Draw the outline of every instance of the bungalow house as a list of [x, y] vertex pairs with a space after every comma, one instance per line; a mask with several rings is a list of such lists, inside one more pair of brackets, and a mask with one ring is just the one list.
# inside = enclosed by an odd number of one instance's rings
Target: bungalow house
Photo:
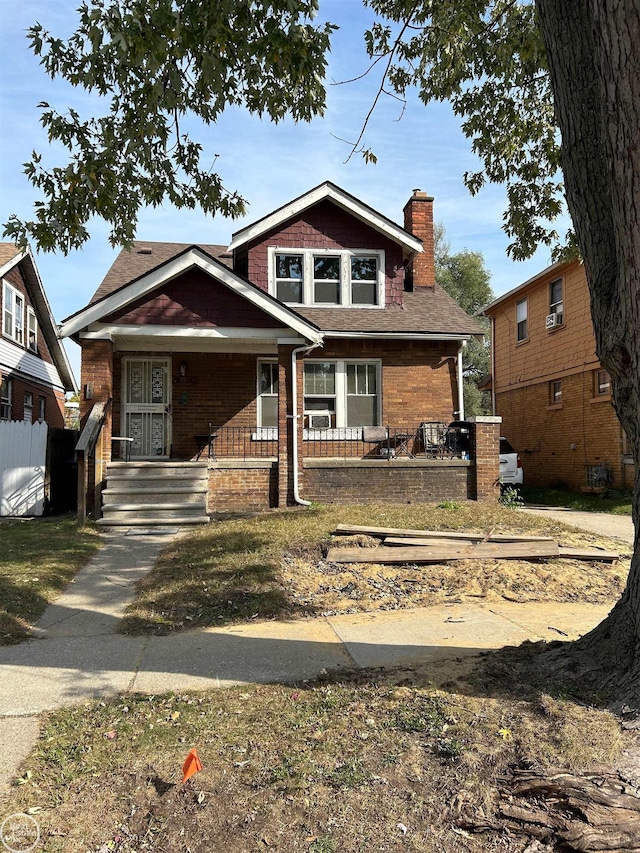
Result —
[[609, 376], [598, 360], [590, 307], [588, 286], [583, 265], [576, 260], [568, 263], [556, 263], [494, 301], [483, 312], [491, 321], [493, 411], [502, 418], [504, 435], [521, 455], [525, 484], [549, 487], [559, 486], [579, 490], [597, 490], [609, 485], [630, 489], [634, 481], [633, 461], [627, 446], [626, 436], [613, 409]]
[[[82, 451], [88, 451], [90, 434], [102, 436], [97, 485], [108, 462], [102, 510], [105, 523], [129, 523], [153, 518], [153, 493], [165, 519], [188, 517], [179, 499], [183, 492], [203, 521], [206, 509], [261, 508], [313, 501], [423, 500], [496, 496], [498, 428], [491, 417], [470, 430], [479, 450], [444, 459], [440, 453], [426, 453], [439, 431], [432, 426], [462, 419], [461, 354], [466, 341], [483, 331], [434, 281], [433, 240], [433, 199], [417, 189], [405, 207], [403, 228], [328, 181], [234, 233], [230, 246], [140, 242], [121, 252], [87, 307], [64, 321], [60, 334], [72, 337], [82, 345], [82, 418], [88, 425]], [[170, 498], [156, 478], [173, 476]]]

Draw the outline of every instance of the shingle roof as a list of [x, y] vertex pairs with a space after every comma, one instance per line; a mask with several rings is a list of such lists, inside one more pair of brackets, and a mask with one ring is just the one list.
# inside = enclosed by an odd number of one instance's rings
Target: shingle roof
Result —
[[[363, 308], [339, 308], [291, 307], [292, 312], [297, 314], [323, 331], [372, 333], [385, 332], [412, 334], [428, 333], [432, 334], [479, 335], [484, 333], [477, 321], [472, 318], [440, 287], [436, 285], [435, 289], [419, 287], [414, 292], [404, 293], [404, 306], [391, 306], [382, 310]], [[89, 304], [93, 304], [167, 262], [189, 248], [191, 244], [155, 242], [135, 242], [130, 250], [123, 250], [113, 264]], [[232, 268], [232, 259], [225, 246], [206, 244], [196, 244], [201, 249], [228, 267]]]
[[[122, 250], [107, 273], [101, 284], [91, 299], [89, 305], [96, 302], [165, 263], [186, 250], [191, 244], [162, 242], [151, 242], [135, 241], [130, 250]], [[198, 247], [231, 269], [232, 263], [232, 257], [226, 246], [209, 244], [198, 244]]]
[[393, 332], [411, 334], [423, 333], [483, 335], [483, 328], [471, 317], [440, 287], [436, 285], [435, 289], [420, 287], [413, 292], [404, 293], [404, 306], [390, 306], [384, 310], [350, 308], [295, 308], [298, 314], [317, 325], [322, 331], [351, 332]]
[[3, 266], [23, 251], [19, 247], [12, 243], [6, 242], [0, 242], [0, 267]]

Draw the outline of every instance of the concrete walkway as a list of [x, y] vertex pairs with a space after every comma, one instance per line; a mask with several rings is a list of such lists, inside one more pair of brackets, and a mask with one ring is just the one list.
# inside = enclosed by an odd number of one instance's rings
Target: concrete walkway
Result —
[[172, 690], [202, 689], [256, 682], [291, 682], [316, 677], [321, 671], [386, 666], [418, 661], [428, 662], [534, 640], [572, 639], [591, 629], [608, 613], [609, 606], [544, 603], [520, 604], [505, 602], [451, 604], [428, 608], [340, 616], [294, 621], [253, 623], [236, 627], [205, 629], [167, 637], [134, 637], [115, 634], [118, 622], [134, 595], [134, 582], [152, 567], [161, 548], [167, 545], [178, 531], [148, 535], [130, 532], [107, 533], [105, 546], [37, 623], [35, 638], [17, 646], [0, 647], [0, 791], [15, 775], [17, 768], [33, 747], [38, 731], [39, 712], [125, 692], [157, 693]]
[[550, 508], [534, 506], [527, 506], [518, 511], [540, 516], [567, 524], [588, 532], [607, 537], [620, 540], [632, 546], [634, 542], [634, 528], [632, 518], [628, 516], [603, 513], [576, 511], [568, 508]]

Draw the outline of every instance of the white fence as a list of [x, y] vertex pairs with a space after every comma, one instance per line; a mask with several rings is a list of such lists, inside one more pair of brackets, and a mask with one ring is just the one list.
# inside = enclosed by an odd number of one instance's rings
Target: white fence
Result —
[[47, 445], [47, 423], [30, 424], [25, 421], [0, 421], [0, 516], [42, 516], [44, 506], [45, 472]]

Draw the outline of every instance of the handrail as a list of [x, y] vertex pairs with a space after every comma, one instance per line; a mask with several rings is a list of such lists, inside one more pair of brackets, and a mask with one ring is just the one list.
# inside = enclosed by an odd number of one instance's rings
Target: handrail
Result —
[[[112, 401], [110, 400], [95, 402], [83, 428], [75, 448], [78, 462], [78, 501], [77, 520], [79, 524], [84, 524], [87, 516], [87, 493], [89, 482], [88, 460], [98, 444], [100, 445], [100, 458], [102, 454], [102, 429]], [[98, 465], [95, 465], [94, 472], [96, 467], [102, 468], [102, 457]]]

